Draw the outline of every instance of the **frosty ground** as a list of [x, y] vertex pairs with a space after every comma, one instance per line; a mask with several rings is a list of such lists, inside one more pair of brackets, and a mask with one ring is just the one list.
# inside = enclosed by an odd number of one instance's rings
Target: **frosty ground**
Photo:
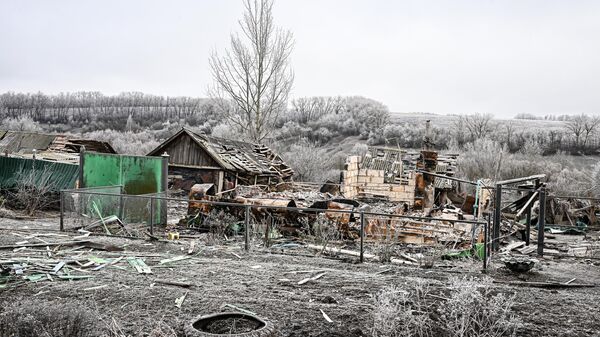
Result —
[[[68, 257], [86, 258], [92, 256], [100, 258], [139, 257], [152, 269], [152, 274], [139, 274], [126, 263], [119, 263], [94, 271], [81, 269], [72, 273], [93, 276], [82, 280], [44, 280], [36, 282], [17, 280], [0, 290], [0, 308], [31, 299], [42, 306], [71, 302], [94, 311], [99, 322], [107, 327], [116, 321], [125, 335], [148, 336], [162, 324], [171, 327], [179, 336], [183, 336], [182, 327], [196, 316], [235, 309], [246, 310], [272, 322], [282, 336], [371, 336], [373, 297], [380, 290], [392, 284], [402, 288], [416, 282], [425, 282], [432, 290], [432, 296], [443, 298], [450, 279], [458, 277], [492, 278], [496, 281], [547, 281], [564, 283], [576, 277], [576, 283], [594, 284], [599, 277], [598, 260], [543, 258], [532, 273], [517, 276], [506, 270], [500, 261], [495, 260], [488, 272], [483, 274], [480, 261], [467, 260], [443, 262], [438, 260], [432, 269], [368, 262], [360, 265], [355, 258], [321, 255], [316, 257], [313, 251], [253, 248], [249, 253], [244, 252], [242, 242], [206, 243], [211, 240], [197, 240], [193, 253], [188, 255], [191, 238], [170, 242], [138, 240], [91, 235], [86, 240], [124, 249], [116, 251], [84, 249], [66, 253], [71, 247], [63, 247], [51, 258], [44, 247], [37, 249], [0, 249], [0, 261], [25, 256], [35, 259], [59, 260]], [[495, 291], [517, 295], [514, 313], [524, 322], [518, 331], [518, 336], [596, 336], [600, 334], [600, 323], [596, 318], [600, 292], [597, 287], [556, 289], [519, 287], [494, 282]], [[58, 232], [58, 219], [16, 220], [0, 219], [0, 246], [11, 245], [39, 233], [40, 242], [68, 241], [80, 234]], [[159, 283], [165, 280], [192, 284], [189, 288]], [[189, 258], [171, 263], [159, 263], [167, 259], [185, 255]], [[301, 280], [322, 273], [326, 273], [316, 280], [298, 284]], [[175, 303], [186, 295], [179, 309]], [[321, 312], [325, 313], [334, 323], [327, 321]]]

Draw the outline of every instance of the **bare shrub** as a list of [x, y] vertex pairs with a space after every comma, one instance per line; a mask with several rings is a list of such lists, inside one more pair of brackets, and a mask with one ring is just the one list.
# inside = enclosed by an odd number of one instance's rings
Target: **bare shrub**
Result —
[[377, 238], [370, 244], [375, 254], [379, 259], [380, 262], [390, 262], [392, 258], [395, 254], [397, 250], [398, 237], [400, 233], [399, 231], [392, 229], [392, 227], [389, 220], [384, 220], [380, 222], [375, 226], [373, 235]]
[[407, 290], [405, 290], [397, 286], [386, 287], [374, 297], [374, 309], [372, 315], [372, 327], [371, 332], [373, 337], [419, 337], [432, 336], [432, 326], [433, 322], [428, 313], [431, 309], [426, 302], [426, 298], [429, 288], [427, 284], [420, 282], [413, 282]]
[[6, 208], [5, 207], [6, 199], [5, 201], [4, 197], [0, 196], [0, 218], [11, 218], [11, 219], [16, 217], [16, 215], [13, 211]]
[[50, 164], [38, 169], [25, 170], [21, 169], [15, 176], [15, 186], [14, 191], [10, 193], [12, 198], [16, 204], [15, 206], [24, 209], [27, 215], [32, 215], [36, 212], [49, 206], [58, 201], [57, 198], [52, 198], [51, 193], [56, 192], [57, 187], [52, 172], [52, 168]]
[[117, 320], [113, 317], [108, 323], [106, 323], [107, 330], [106, 334], [101, 337], [131, 337], [131, 335], [129, 335], [124, 332], [122, 327], [120, 323], [116, 321]]
[[464, 277], [450, 278], [449, 295], [445, 297], [432, 294], [429, 286], [421, 281], [413, 281], [404, 289], [394, 286], [385, 288], [374, 296], [374, 308], [372, 314], [372, 326], [371, 333], [373, 337], [406, 337], [411, 336], [478, 337], [495, 337], [516, 336], [517, 328], [521, 326], [521, 321], [511, 312], [514, 305], [514, 296], [508, 296], [502, 293], [494, 294], [491, 279], [487, 278], [480, 280]]
[[459, 174], [468, 179], [474, 180], [482, 178], [495, 178], [499, 175], [500, 169], [500, 163], [509, 155], [508, 150], [497, 142], [490, 139], [485, 138], [483, 139], [478, 139], [473, 142], [466, 145], [464, 151], [459, 158], [458, 161]]
[[17, 131], [41, 131], [41, 127], [40, 127], [39, 123], [35, 122], [32, 117], [26, 116], [21, 116], [17, 118], [10, 118], [4, 119], [0, 125], [0, 129], [10, 130]]
[[286, 161], [295, 171], [295, 179], [299, 181], [317, 182], [321, 183], [329, 179], [335, 181], [339, 181], [339, 170], [336, 169], [336, 159], [342, 160], [328, 153], [325, 147], [320, 147], [313, 143], [308, 141], [302, 141], [291, 146], [289, 151], [282, 155]]
[[516, 330], [520, 325], [520, 321], [512, 312], [515, 296], [508, 296], [502, 293], [493, 295], [492, 281], [489, 277], [480, 280], [464, 277], [455, 277], [450, 279], [450, 298], [442, 303], [438, 309], [440, 316], [440, 322], [445, 330], [447, 336], [466, 337], [473, 337], [484, 336], [489, 337], [516, 336]]
[[538, 141], [534, 138], [528, 138], [522, 146], [519, 152], [524, 155], [529, 157], [531, 161], [531, 157], [535, 157], [540, 156], [543, 154], [544, 150]]
[[342, 239], [341, 231], [340, 233], [337, 222], [333, 220], [328, 219], [324, 214], [320, 213], [315, 220], [312, 225], [312, 231], [316, 239], [317, 243], [323, 246], [323, 248], [321, 252], [325, 251], [328, 244], [333, 241], [337, 241]]
[[437, 260], [438, 262], [441, 258], [447, 251], [446, 247], [434, 246], [421, 252], [421, 255], [417, 259], [421, 268], [433, 268]]
[[154, 134], [150, 131], [146, 130], [141, 132], [124, 132], [113, 130], [103, 130], [99, 131], [95, 131], [84, 134], [86, 138], [110, 142], [111, 144], [118, 153], [136, 155], [146, 155], [160, 144], [156, 139], [156, 134]]
[[0, 336], [9, 337], [97, 337], [101, 336], [101, 330], [95, 315], [81, 306], [70, 303], [48, 302], [44, 302], [29, 300], [25, 300], [4, 308], [4, 312], [0, 316]]
[[234, 216], [221, 210], [212, 210], [204, 219], [202, 223], [202, 227], [208, 228], [209, 232], [209, 241], [214, 243], [218, 243], [225, 239], [227, 234], [229, 235], [235, 232], [235, 229], [231, 227], [238, 222], [238, 219]]
[[177, 332], [170, 326], [164, 322], [162, 320], [155, 324], [155, 325], [148, 335], [148, 337], [178, 337]]

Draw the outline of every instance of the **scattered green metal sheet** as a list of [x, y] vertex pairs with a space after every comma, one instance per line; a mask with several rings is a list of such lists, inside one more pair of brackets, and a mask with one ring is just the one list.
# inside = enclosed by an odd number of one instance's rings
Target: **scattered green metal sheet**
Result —
[[482, 260], [484, 259], [485, 251], [485, 247], [484, 243], [476, 243], [474, 248], [475, 256]]
[[472, 253], [470, 249], [465, 249], [467, 250], [453, 251], [449, 252], [443, 255], [442, 256], [442, 260], [461, 259], [459, 258], [471, 257]]
[[75, 187], [78, 176], [78, 167], [77, 165], [22, 158], [4, 157], [0, 157], [0, 189], [9, 189], [15, 187], [20, 175], [31, 176], [35, 184], [39, 185], [42, 181], [46, 180], [52, 183], [51, 190], [56, 191], [63, 189], [69, 189]]
[[47, 280], [47, 275], [45, 274], [31, 274], [33, 275], [29, 275], [25, 276], [26, 279], [31, 282], [37, 282], [45, 280]]

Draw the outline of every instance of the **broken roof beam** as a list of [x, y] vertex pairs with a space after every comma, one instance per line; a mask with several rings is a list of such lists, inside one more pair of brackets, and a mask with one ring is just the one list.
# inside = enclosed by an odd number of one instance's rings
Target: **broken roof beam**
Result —
[[474, 182], [462, 179], [444, 175], [440, 174], [433, 173], [421, 170], [417, 170], [418, 174], [419, 173], [427, 174], [432, 176], [450, 180], [466, 183], [474, 185], [477, 185], [477, 182]]
[[512, 184], [529, 181], [533, 180], [537, 180], [545, 178], [547, 176], [544, 174], [537, 174], [539, 175], [535, 175], [526, 177], [512, 179], [500, 181], [496, 182], [496, 185], [505, 185]]
[[530, 205], [536, 198], [538, 194], [538, 191], [534, 192], [524, 206], [520, 209], [516, 215], [517, 220], [522, 214], [524, 212], [528, 209]]

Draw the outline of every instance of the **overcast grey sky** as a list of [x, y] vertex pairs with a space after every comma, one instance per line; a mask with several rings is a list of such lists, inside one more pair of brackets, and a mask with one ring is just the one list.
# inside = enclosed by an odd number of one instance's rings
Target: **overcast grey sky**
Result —
[[[361, 95], [379, 100], [396, 112], [472, 113], [487, 112], [508, 117], [521, 112], [536, 113], [600, 113], [600, 1], [504, 0], [389, 1], [345, 0], [276, 0], [274, 12], [276, 22], [294, 33], [296, 43], [292, 61], [296, 77], [292, 96]], [[178, 0], [172, 1], [122, 0], [0, 0], [0, 91], [40, 91], [51, 93], [66, 91], [91, 90], [112, 94], [124, 91], [140, 91], [154, 94], [204, 96], [211, 79], [208, 62], [209, 52], [227, 47], [230, 32], [238, 31], [237, 22], [243, 11], [241, 0]]]

